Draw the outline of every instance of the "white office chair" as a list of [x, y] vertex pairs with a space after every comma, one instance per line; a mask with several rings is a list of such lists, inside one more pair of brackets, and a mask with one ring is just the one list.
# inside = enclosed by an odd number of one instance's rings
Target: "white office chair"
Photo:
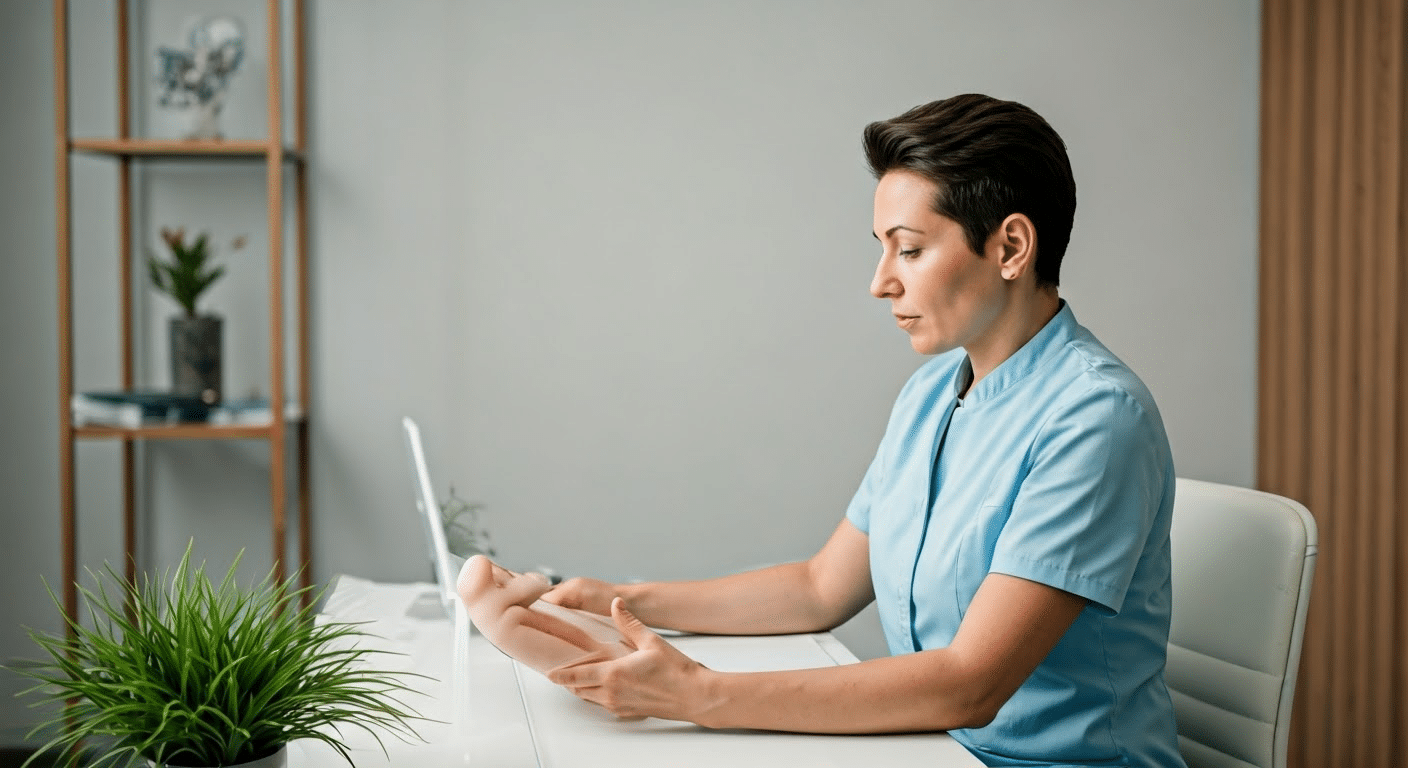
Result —
[[1173, 599], [1167, 675], [1177, 718], [1180, 749], [1190, 768], [1285, 768], [1288, 736], [1311, 583], [1317, 550], [1317, 526], [1306, 508], [1295, 501], [1261, 491], [1179, 478], [1172, 524]]

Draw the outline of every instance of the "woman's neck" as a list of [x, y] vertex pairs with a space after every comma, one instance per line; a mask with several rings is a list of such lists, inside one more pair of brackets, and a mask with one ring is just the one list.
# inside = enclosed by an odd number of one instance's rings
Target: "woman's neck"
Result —
[[960, 397], [966, 396], [973, 386], [1018, 351], [1050, 322], [1060, 310], [1061, 302], [1057, 289], [1053, 287], [1039, 288], [1022, 299], [1011, 301], [994, 321], [987, 334], [965, 347], [974, 374]]

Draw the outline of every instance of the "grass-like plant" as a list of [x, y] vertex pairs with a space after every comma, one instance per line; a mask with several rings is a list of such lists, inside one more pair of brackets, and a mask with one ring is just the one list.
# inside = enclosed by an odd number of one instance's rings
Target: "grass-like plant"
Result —
[[[203, 232], [195, 236], [194, 240], [187, 244], [184, 228], [161, 228], [161, 237], [171, 251], [173, 259], [169, 262], [160, 260], [154, 256], [148, 258], [149, 273], [155, 287], [168, 295], [180, 305], [188, 317], [195, 317], [197, 313], [196, 305], [200, 297], [224, 272], [224, 266], [213, 266], [209, 263], [212, 253], [208, 234]], [[231, 250], [237, 250], [243, 247], [245, 240], [240, 236], [231, 243]]]
[[[413, 690], [401, 680], [414, 674], [370, 669], [367, 656], [381, 652], [358, 647], [354, 640], [361, 634], [355, 624], [315, 621], [314, 606], [299, 607], [309, 588], [296, 588], [294, 577], [278, 583], [271, 574], [251, 589], [236, 585], [237, 558], [217, 587], [206, 576], [203, 564], [192, 571], [189, 545], [178, 566], [158, 583], [147, 577], [130, 584], [107, 565], [95, 591], [80, 586], [91, 629], [60, 608], [68, 632], [61, 637], [30, 630], [30, 635], [51, 658], [17, 670], [39, 682], [22, 693], [42, 696], [33, 706], [55, 703], [68, 705], [29, 734], [56, 733], [34, 756], [64, 753], [67, 765], [76, 765], [86, 745], [89, 759], [120, 765], [142, 757], [159, 766], [227, 766], [262, 758], [298, 738], [327, 742], [352, 764], [339, 727], [359, 727], [380, 740], [385, 731], [403, 739], [417, 737], [409, 721], [420, 718], [396, 697]], [[120, 586], [115, 601], [105, 585], [108, 580]]]

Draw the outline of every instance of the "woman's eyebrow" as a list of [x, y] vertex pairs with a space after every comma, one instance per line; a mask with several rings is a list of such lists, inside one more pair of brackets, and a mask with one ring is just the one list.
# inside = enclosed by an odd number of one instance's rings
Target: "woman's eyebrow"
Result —
[[[896, 225], [886, 230], [885, 235], [887, 237], [891, 236], [897, 230], [902, 229], [917, 234], [922, 235], [926, 234], [924, 232], [904, 225]], [[879, 236], [872, 232], [872, 236], [878, 240]]]

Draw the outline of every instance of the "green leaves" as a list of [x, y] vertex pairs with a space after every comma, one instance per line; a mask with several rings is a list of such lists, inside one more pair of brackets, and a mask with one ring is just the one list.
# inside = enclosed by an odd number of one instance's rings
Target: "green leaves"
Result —
[[467, 558], [475, 554], [483, 554], [493, 557], [496, 553], [491, 543], [487, 528], [480, 525], [478, 516], [484, 505], [465, 501], [457, 496], [452, 485], [449, 490], [449, 497], [440, 503], [441, 520], [449, 551], [458, 556]]
[[[160, 234], [174, 257], [172, 261], [164, 262], [151, 255], [148, 260], [149, 273], [154, 286], [174, 299], [184, 310], [188, 316], [196, 316], [196, 304], [199, 298], [224, 272], [224, 266], [212, 266], [208, 263], [212, 255], [207, 233], [200, 233], [191, 244], [186, 244], [184, 228], [163, 228]], [[232, 250], [237, 250], [244, 246], [244, 238], [240, 237], [231, 244]]]
[[[48, 590], [69, 631], [64, 637], [30, 631], [31, 638], [51, 657], [47, 660], [14, 668], [38, 683], [20, 694], [39, 696], [37, 704], [70, 702], [66, 710], [36, 727], [30, 736], [43, 732], [54, 734], [36, 756], [60, 749], [71, 765], [78, 765], [81, 744], [105, 746], [97, 760], [147, 757], [159, 765], [229, 765], [257, 759], [296, 739], [311, 738], [328, 743], [351, 762], [337, 726], [362, 728], [379, 740], [384, 732], [405, 738], [417, 736], [408, 722], [420, 718], [397, 698], [412, 690], [402, 680], [414, 674], [370, 669], [370, 657], [380, 652], [357, 647], [357, 625], [316, 621], [312, 606], [298, 607], [309, 588], [297, 588], [294, 576], [276, 584], [272, 573], [250, 589], [239, 588], [235, 580], [238, 557], [217, 587], [206, 577], [204, 566], [190, 569], [190, 545], [175, 570], [159, 582], [144, 576], [139, 585], [127, 583], [110, 565], [96, 578], [97, 591], [79, 587], [92, 629], [66, 614], [52, 590]], [[115, 598], [106, 591], [108, 581], [119, 586]]]

